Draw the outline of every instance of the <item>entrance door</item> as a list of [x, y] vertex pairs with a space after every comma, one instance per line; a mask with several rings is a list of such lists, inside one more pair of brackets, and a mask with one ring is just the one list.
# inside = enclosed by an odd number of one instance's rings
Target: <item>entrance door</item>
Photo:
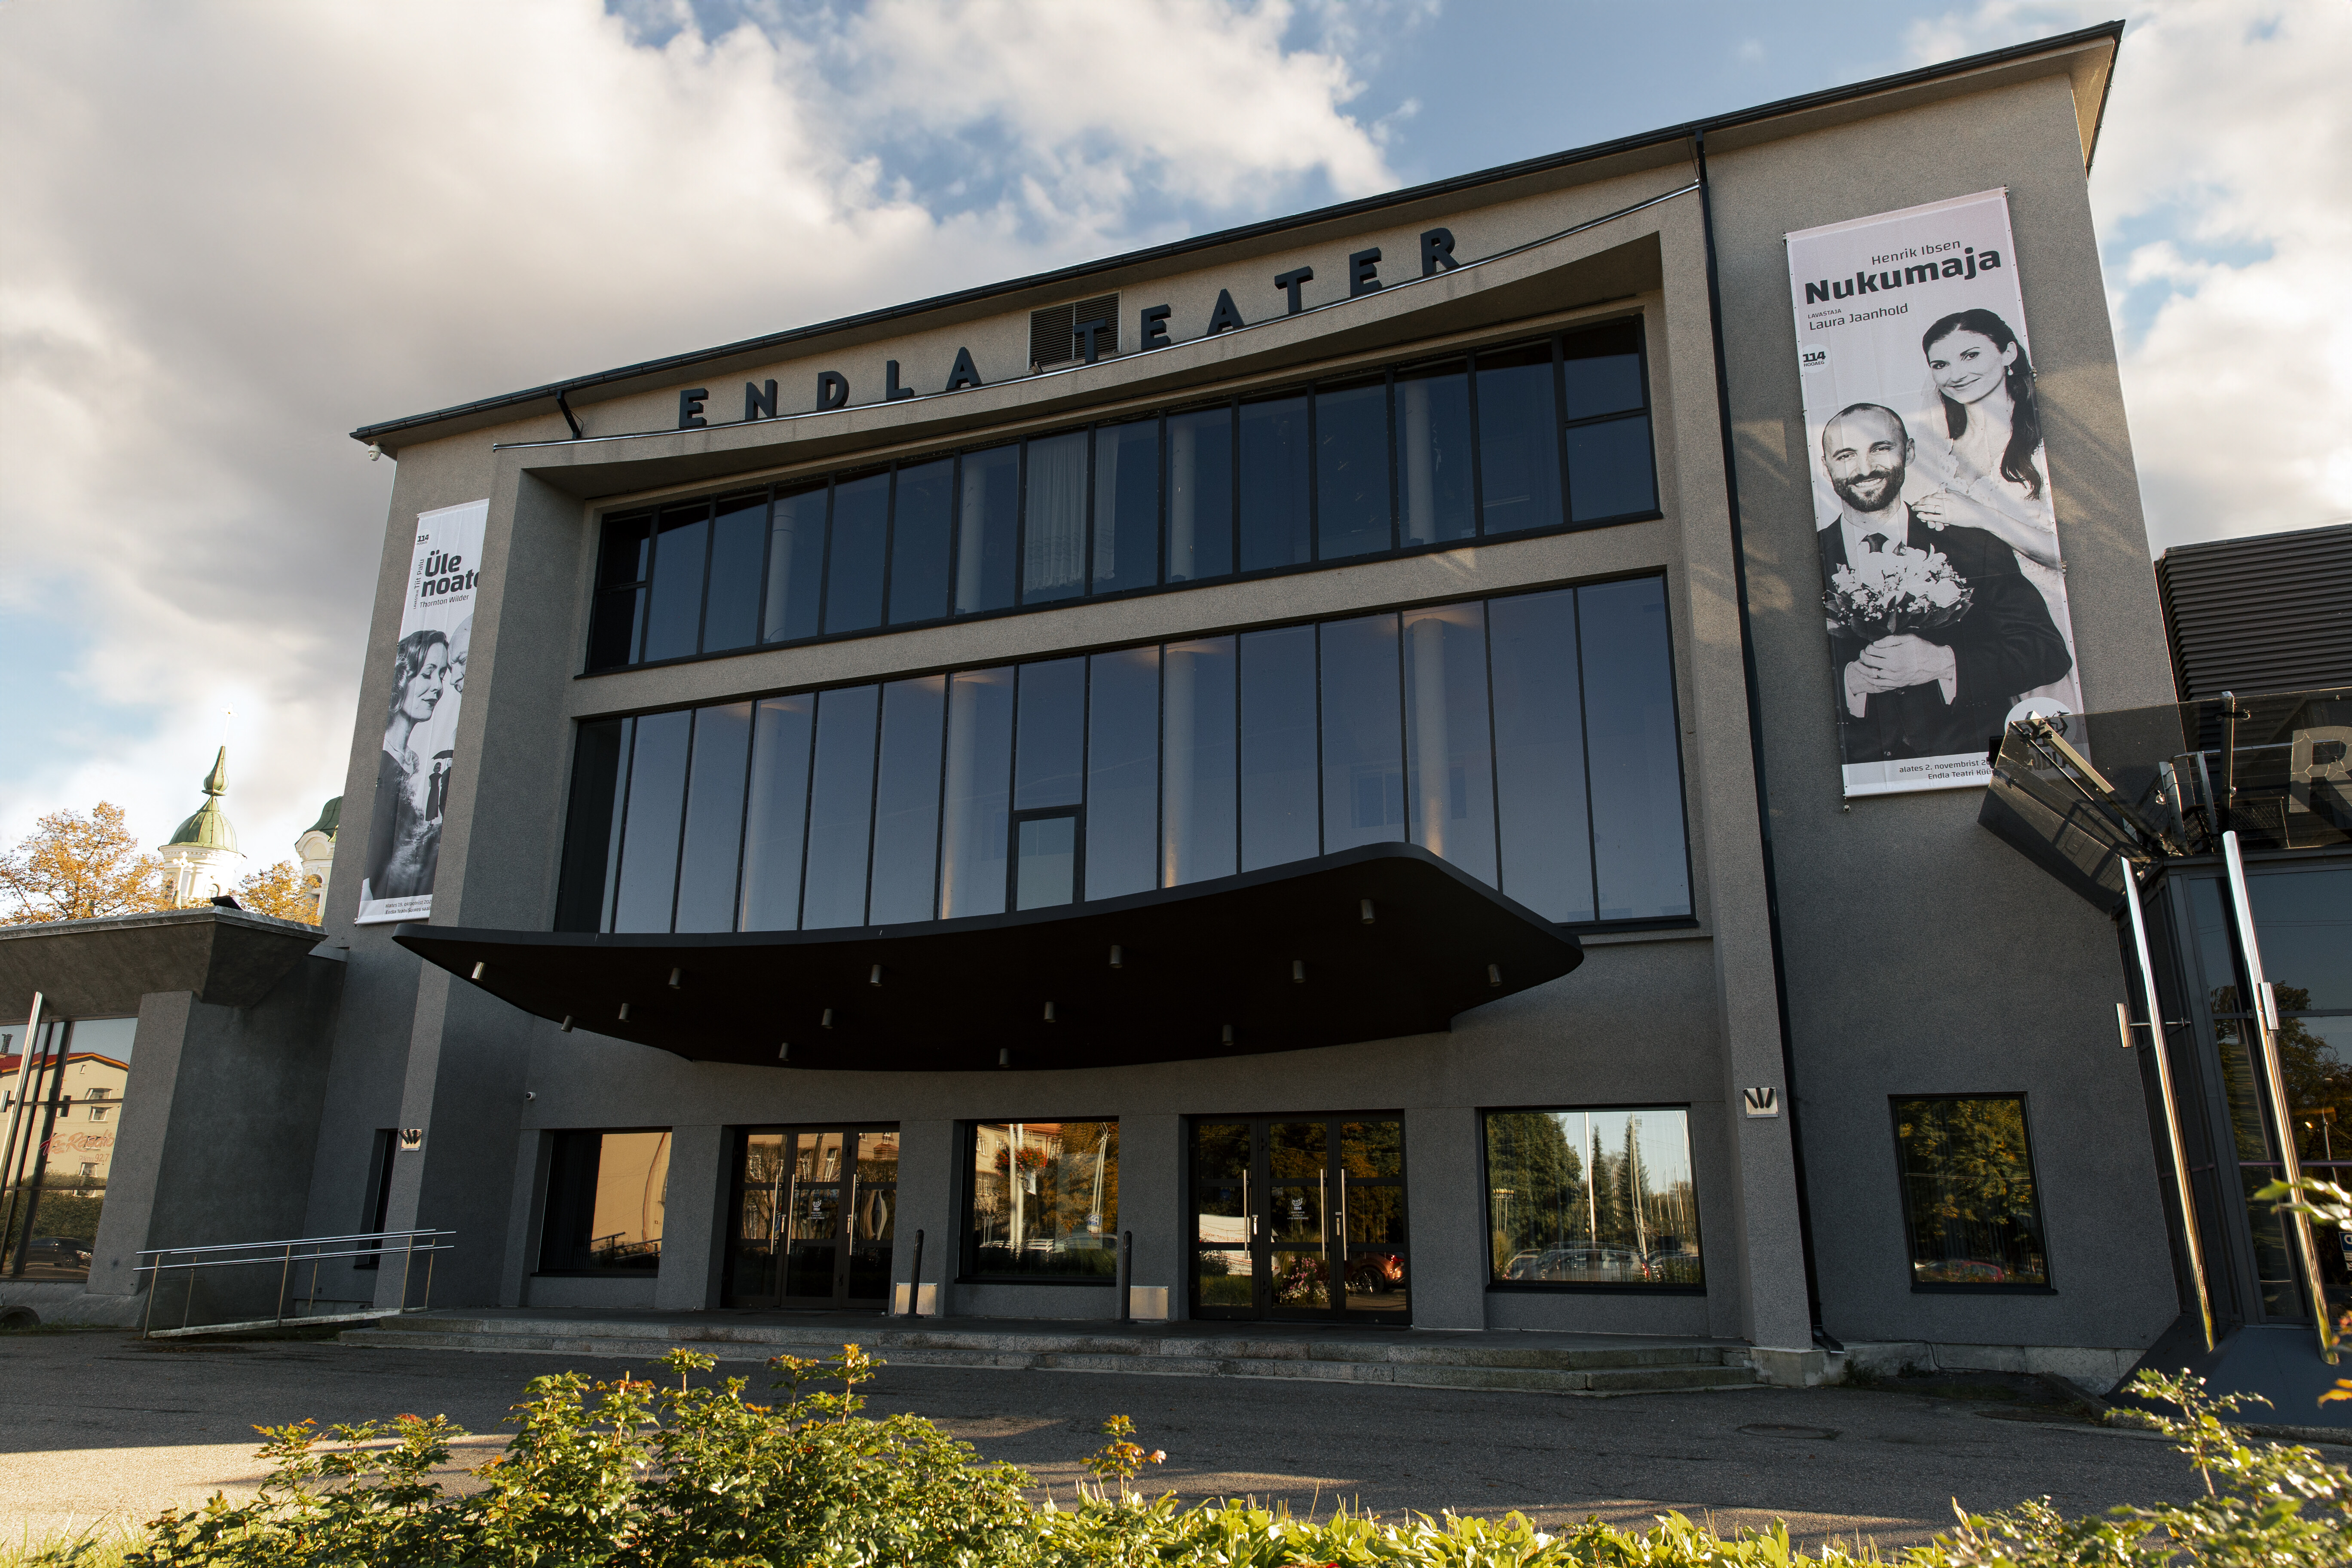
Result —
[[1192, 1124], [1190, 1146], [1192, 1236], [1192, 1311], [1202, 1318], [1324, 1321], [1403, 1327], [1410, 1321], [1401, 1119], [1394, 1116], [1352, 1114], [1251, 1119], [1200, 1119]]
[[898, 1137], [896, 1128], [869, 1129], [753, 1129], [743, 1131], [737, 1167], [725, 1305], [882, 1310], [887, 1304], [894, 1234]]

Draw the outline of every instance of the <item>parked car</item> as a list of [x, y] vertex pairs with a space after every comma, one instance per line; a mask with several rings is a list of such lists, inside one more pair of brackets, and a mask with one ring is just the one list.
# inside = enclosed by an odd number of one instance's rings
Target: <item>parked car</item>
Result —
[[79, 1238], [47, 1237], [35, 1238], [25, 1249], [26, 1272], [36, 1277], [45, 1274], [87, 1273], [92, 1256], [90, 1244]]

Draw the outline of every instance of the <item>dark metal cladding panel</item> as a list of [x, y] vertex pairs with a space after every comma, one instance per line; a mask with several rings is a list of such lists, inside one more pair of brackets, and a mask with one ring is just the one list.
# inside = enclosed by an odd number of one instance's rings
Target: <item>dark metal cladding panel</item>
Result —
[[2207, 542], [2170, 549], [2155, 564], [2179, 689], [2183, 699], [2212, 700], [2226, 690], [2242, 695], [2352, 684], [2352, 524]]

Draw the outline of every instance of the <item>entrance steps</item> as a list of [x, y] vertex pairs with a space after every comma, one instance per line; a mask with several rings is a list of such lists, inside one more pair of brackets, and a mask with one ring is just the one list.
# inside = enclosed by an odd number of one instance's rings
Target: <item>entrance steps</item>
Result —
[[677, 1345], [731, 1362], [760, 1362], [780, 1353], [823, 1359], [852, 1342], [892, 1364], [1269, 1379], [1559, 1394], [1591, 1397], [1760, 1387], [1744, 1343], [1712, 1341], [1506, 1331], [1460, 1332], [1252, 1323], [1087, 1323], [979, 1319], [919, 1321], [842, 1314], [597, 1313], [523, 1310], [414, 1313], [341, 1334], [341, 1342], [360, 1346], [613, 1357], [646, 1362]]

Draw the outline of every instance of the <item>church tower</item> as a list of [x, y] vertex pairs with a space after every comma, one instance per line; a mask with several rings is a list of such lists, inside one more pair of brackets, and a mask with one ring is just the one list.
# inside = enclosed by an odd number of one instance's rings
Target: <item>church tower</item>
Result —
[[244, 860], [234, 828], [220, 808], [226, 789], [225, 744], [202, 785], [206, 799], [201, 807], [180, 825], [173, 839], [160, 849], [172, 882], [175, 907], [202, 903], [232, 891]]

